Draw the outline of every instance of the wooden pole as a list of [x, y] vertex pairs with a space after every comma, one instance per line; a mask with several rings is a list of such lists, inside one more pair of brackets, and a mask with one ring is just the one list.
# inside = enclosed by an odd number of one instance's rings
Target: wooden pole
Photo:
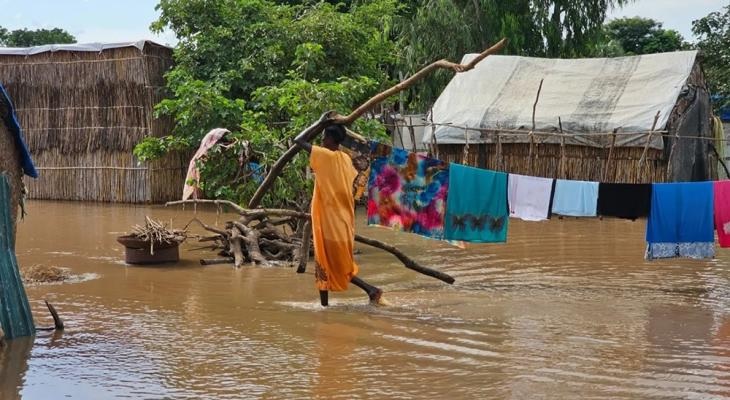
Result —
[[409, 116], [409, 126], [408, 124], [411, 141], [412, 147], [412, 152], [417, 152], [416, 138], [415, 137], [414, 127], [412, 123], [412, 117]]
[[297, 273], [302, 273], [306, 272], [307, 262], [308, 264], [310, 253], [309, 255], [312, 232], [311, 219], [306, 221], [303, 230], [302, 241], [297, 258], [295, 262], [297, 266]]
[[501, 139], [501, 134], [498, 130], [496, 133], [497, 140], [496, 138], [496, 150], [497, 166], [496, 170], [500, 171], [504, 171], [503, 158], [502, 146]]
[[[639, 161], [639, 174], [638, 179], [641, 180], [644, 175], [644, 167], [646, 162], [646, 158], [648, 153], [648, 149], [651, 143], [653, 134], [661, 111], [657, 111], [654, 117], [652, 127], [648, 135], [646, 144], [645, 145], [641, 157]], [[647, 181], [651, 184], [651, 179]]]
[[678, 129], [677, 131], [674, 138], [668, 159], [665, 180], [667, 182], [671, 182], [672, 167], [672, 163], [673, 155], [675, 151], [677, 144], [679, 141], [679, 136]]
[[469, 158], [468, 160], [469, 152], [469, 136], [468, 127], [465, 127], [464, 130], [465, 144], [463, 149], [462, 164], [465, 165], [469, 165]]
[[559, 129], [560, 134], [561, 132], [561, 144], [560, 142], [561, 150], [560, 148], [561, 154], [561, 158], [560, 162], [559, 175], [561, 179], [566, 179], [566, 164], [565, 141], [565, 136], [563, 131], [561, 117], [558, 117]]
[[533, 106], [532, 111], [532, 130], [528, 133], [529, 139], [529, 149], [528, 172], [531, 176], [533, 173], [533, 159], [534, 137], [533, 133], [536, 128], [536, 121], [535, 119], [536, 109], [544, 80], [544, 78], [542, 78], [539, 85]]
[[608, 156], [605, 165], [604, 163], [604, 168], [602, 176], [602, 182], [607, 182], [607, 178], [609, 167], [610, 169], [610, 164], [616, 140], [616, 133], [619, 129], [617, 127], [613, 132], [611, 143], [609, 150]]

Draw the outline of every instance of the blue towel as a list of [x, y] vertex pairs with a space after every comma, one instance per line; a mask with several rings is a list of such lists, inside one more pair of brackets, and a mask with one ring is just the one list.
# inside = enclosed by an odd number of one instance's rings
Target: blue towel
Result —
[[597, 215], [597, 207], [599, 183], [595, 182], [568, 180], [557, 179], [556, 182], [553, 200], [552, 212], [556, 214], [580, 217], [593, 217]]
[[3, 121], [10, 131], [14, 138], [17, 146], [20, 152], [21, 160], [21, 167], [25, 174], [34, 178], [38, 178], [38, 173], [35, 168], [27, 146], [24, 141], [21, 129], [16, 116], [12, 101], [9, 96], [4, 87], [0, 83], [0, 107], [3, 107], [3, 103], [5, 104], [8, 110], [7, 114], [0, 113], [0, 115], [4, 115]]
[[647, 225], [646, 240], [650, 243], [675, 243], [714, 242], [713, 209], [713, 182], [692, 182], [690, 183], [654, 183], [652, 187], [652, 196], [650, 213]]
[[509, 218], [507, 200], [507, 174], [452, 163], [449, 168], [449, 190], [447, 201], [444, 228], [444, 235], [446, 240], [458, 240], [470, 242], [505, 242], [506, 238]]

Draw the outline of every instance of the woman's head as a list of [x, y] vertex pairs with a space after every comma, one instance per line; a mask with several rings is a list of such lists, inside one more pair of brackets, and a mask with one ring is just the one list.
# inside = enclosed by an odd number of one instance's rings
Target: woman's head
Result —
[[333, 149], [337, 149], [341, 143], [345, 140], [346, 132], [344, 126], [337, 124], [332, 125], [324, 129], [323, 145], [328, 148]]

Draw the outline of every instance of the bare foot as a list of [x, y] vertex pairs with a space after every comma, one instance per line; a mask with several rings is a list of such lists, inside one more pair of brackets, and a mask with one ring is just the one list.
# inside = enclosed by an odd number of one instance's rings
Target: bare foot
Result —
[[391, 303], [386, 300], [383, 296], [383, 291], [379, 289], [375, 293], [369, 296], [370, 298], [370, 304], [374, 306], [382, 307], [391, 306]]

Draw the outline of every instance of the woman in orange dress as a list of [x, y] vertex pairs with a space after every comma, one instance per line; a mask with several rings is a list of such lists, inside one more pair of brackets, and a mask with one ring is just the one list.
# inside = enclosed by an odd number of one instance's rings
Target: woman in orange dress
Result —
[[313, 146], [300, 135], [295, 138], [295, 142], [302, 148], [310, 153], [310, 165], [315, 175], [315, 185], [311, 207], [312, 227], [316, 267], [315, 276], [322, 306], [328, 306], [328, 291], [345, 291], [351, 282], [365, 291], [369, 296], [371, 303], [381, 304], [382, 290], [369, 284], [357, 277], [358, 268], [353, 259], [354, 241], [354, 213], [353, 182], [357, 174], [350, 157], [339, 149], [340, 144], [344, 141], [346, 133], [342, 125], [331, 125], [325, 129], [321, 146]]

